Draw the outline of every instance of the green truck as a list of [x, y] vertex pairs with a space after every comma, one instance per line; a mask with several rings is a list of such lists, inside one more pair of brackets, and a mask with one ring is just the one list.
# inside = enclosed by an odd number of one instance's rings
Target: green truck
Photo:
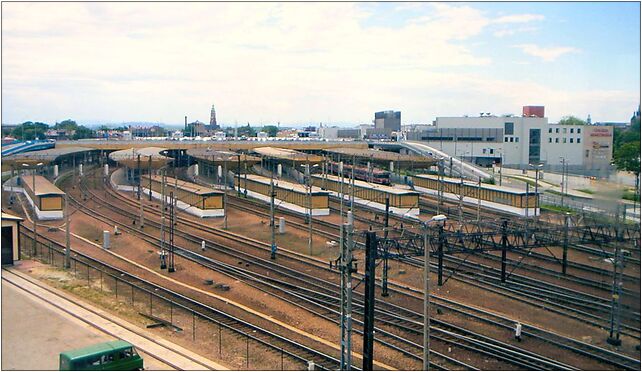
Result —
[[72, 371], [94, 371], [121, 370], [125, 371], [130, 370], [144, 370], [143, 359], [137, 352], [133, 345], [125, 341], [117, 340], [93, 345], [83, 348], [60, 353], [59, 362], [59, 370]]

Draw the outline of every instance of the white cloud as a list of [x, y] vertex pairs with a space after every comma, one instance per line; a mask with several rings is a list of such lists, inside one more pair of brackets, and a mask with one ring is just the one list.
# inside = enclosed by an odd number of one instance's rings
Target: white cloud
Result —
[[513, 47], [521, 49], [526, 54], [540, 58], [546, 62], [550, 62], [554, 61], [561, 56], [565, 54], [581, 52], [578, 48], [570, 47], [541, 47], [534, 44], [520, 44], [518, 45], [514, 45]]
[[521, 27], [517, 28], [507, 28], [498, 30], [492, 33], [496, 37], [500, 37], [511, 36], [519, 33], [532, 32], [536, 31], [540, 28], [534, 27]]
[[[301, 123], [337, 121], [345, 123], [369, 122], [374, 111], [393, 108], [403, 111], [404, 122], [430, 122], [436, 115], [459, 114], [463, 108], [516, 110], [526, 102], [546, 102], [548, 107], [569, 103], [569, 111], [575, 99], [585, 99], [598, 105], [593, 97], [571, 92], [555, 91], [521, 82], [481, 77], [469, 71], [493, 63], [489, 56], [474, 51], [474, 43], [495, 24], [506, 25], [539, 20], [531, 15], [514, 16], [505, 15], [494, 20], [486, 13], [467, 5], [437, 3], [421, 4], [430, 10], [427, 17], [419, 13], [399, 26], [367, 25], [377, 14], [358, 3], [2, 3], [3, 123], [27, 120], [55, 121], [71, 117], [78, 120], [138, 120], [180, 123], [185, 114], [191, 119], [208, 120], [211, 104], [215, 104], [222, 123]], [[632, 92], [615, 93], [609, 96], [610, 107], [628, 106]]]
[[[175, 122], [186, 113], [191, 117], [204, 119], [212, 102], [216, 104], [222, 121], [316, 121], [330, 110], [338, 110], [333, 116], [348, 121], [359, 121], [370, 117], [379, 100], [384, 107], [393, 95], [373, 87], [403, 88], [405, 71], [424, 72], [434, 68], [490, 64], [489, 58], [475, 55], [461, 41], [481, 33], [488, 22], [477, 9], [466, 6], [434, 5], [430, 19], [416, 17], [400, 27], [366, 26], [362, 24], [371, 14], [355, 3], [28, 3], [3, 3], [3, 70], [5, 88], [2, 96], [14, 104], [4, 106], [5, 120], [25, 120], [30, 117], [16, 117], [15, 112], [27, 113], [36, 105], [49, 108], [52, 117], [72, 115], [79, 119], [147, 120], [160, 119]], [[27, 99], [26, 91], [33, 97], [47, 97], [47, 102]], [[346, 96], [359, 95], [348, 106]]]
[[493, 23], [499, 24], [520, 23], [526, 23], [536, 21], [541, 21], [545, 19], [544, 15], [534, 14], [517, 14], [513, 15], [502, 16], [493, 20]]

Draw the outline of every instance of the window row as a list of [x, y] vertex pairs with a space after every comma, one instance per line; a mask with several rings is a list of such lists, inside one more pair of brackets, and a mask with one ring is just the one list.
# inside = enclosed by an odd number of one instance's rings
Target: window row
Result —
[[[572, 134], [574, 133], [581, 134], [581, 128], [561, 128], [562, 129], [562, 133], [565, 134], [567, 133], [567, 129], [569, 129], [570, 133]], [[555, 129], [555, 133], [560, 133], [560, 128], [556, 128]], [[548, 131], [548, 133], [553, 133], [553, 128], [549, 128]]]
[[[575, 139], [575, 142], [574, 142], [574, 138], [569, 138], [568, 141], [569, 143], [581, 143], [581, 138], [579, 137]], [[559, 138], [555, 138], [555, 143], [560, 143], [560, 139]], [[563, 138], [562, 141], [563, 139], [562, 143], [567, 143], [567, 138]], [[549, 141], [547, 142], [551, 143], [553, 142], [553, 138], [549, 138]]]
[[518, 143], [519, 141], [519, 137], [504, 137], [505, 141], [503, 142], [514, 142]]

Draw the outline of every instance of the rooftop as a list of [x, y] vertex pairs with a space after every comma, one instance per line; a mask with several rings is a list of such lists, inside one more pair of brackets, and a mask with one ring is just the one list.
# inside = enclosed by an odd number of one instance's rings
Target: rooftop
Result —
[[[400, 195], [411, 195], [415, 194], [418, 195], [419, 193], [415, 191], [409, 189], [405, 189], [398, 187], [381, 185], [354, 179], [354, 183], [356, 187], [378, 190], [386, 193]], [[336, 182], [341, 182], [340, 177], [332, 175], [326, 175], [327, 179]], [[313, 177], [320, 179], [324, 177], [323, 175], [313, 175]], [[351, 181], [346, 178], [345, 183], [347, 186]]]
[[8, 213], [2, 212], [1, 219], [4, 220], [20, 221], [24, 220], [24, 219], [18, 216], [13, 215]]
[[226, 161], [231, 162], [236, 162], [238, 161], [251, 163], [253, 164], [258, 163], [262, 160], [257, 157], [239, 153], [231, 151], [217, 150], [209, 148], [191, 148], [187, 150], [187, 155], [192, 156], [192, 157], [213, 162], [222, 162]]
[[[283, 189], [286, 189], [294, 191], [298, 193], [307, 193], [308, 191], [306, 186], [299, 184], [277, 179], [275, 177], [274, 182], [275, 186], [277, 186]], [[258, 175], [248, 174], [246, 179], [251, 180], [265, 184], [270, 184], [270, 178]], [[319, 195], [328, 194], [328, 191], [323, 190], [320, 188], [312, 185], [312, 195]], [[243, 176], [241, 180], [245, 177]]]
[[[526, 194], [526, 190], [512, 187], [494, 185], [490, 184], [481, 183], [481, 188], [484, 189], [495, 190], [515, 194]], [[444, 182], [457, 184], [461, 183], [461, 178], [443, 177]], [[428, 174], [419, 174], [414, 177], [423, 178], [437, 180], [439, 176]], [[463, 183], [468, 186], [477, 187], [478, 183], [476, 182], [464, 180]], [[529, 187], [529, 194], [535, 194], [534, 187]]]
[[370, 149], [348, 148], [335, 148], [323, 150], [328, 153], [338, 154], [382, 161], [389, 161], [414, 163], [418, 165], [421, 164], [432, 164], [436, 163], [436, 159], [428, 157], [416, 155], [405, 155], [388, 151]]
[[109, 154], [109, 158], [114, 161], [121, 163], [130, 167], [136, 167], [138, 164], [138, 158], [140, 154], [140, 167], [144, 167], [148, 166], [150, 159], [152, 162], [152, 168], [158, 168], [173, 160], [173, 159], [159, 153], [166, 150], [165, 148], [157, 147], [145, 147], [143, 148], [132, 148], [123, 150], [115, 151]]
[[76, 146], [72, 146], [68, 147], [56, 147], [51, 149], [34, 151], [10, 155], [3, 158], [3, 162], [7, 162], [18, 163], [22, 162], [31, 163], [39, 162], [48, 163], [54, 161], [59, 157], [67, 155], [81, 153], [96, 150], [92, 148]]
[[311, 163], [318, 163], [324, 160], [322, 157], [317, 155], [313, 155], [305, 153], [290, 149], [279, 148], [275, 147], [259, 147], [253, 149], [253, 152], [257, 153], [263, 156], [278, 159], [289, 160], [298, 162]]
[[34, 177], [30, 175], [21, 176], [22, 184], [31, 190], [33, 190], [33, 181], [35, 177], [35, 193], [36, 196], [47, 195], [64, 195], [65, 193], [57, 187], [44, 177], [37, 175]]
[[[171, 191], [175, 184], [177, 188], [198, 195], [223, 194], [223, 192], [218, 190], [197, 184], [181, 180], [171, 177], [165, 177], [168, 190], [167, 192]], [[162, 182], [162, 177], [158, 175], [152, 175], [151, 178], [154, 181], [158, 182]], [[143, 175], [142, 178], [147, 179], [150, 177], [147, 175]]]

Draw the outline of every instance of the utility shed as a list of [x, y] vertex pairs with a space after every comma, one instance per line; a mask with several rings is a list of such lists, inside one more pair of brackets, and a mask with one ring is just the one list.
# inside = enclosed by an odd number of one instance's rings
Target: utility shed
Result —
[[2, 211], [1, 222], [2, 229], [1, 252], [1, 265], [13, 265], [14, 261], [20, 260], [20, 253], [19, 249], [20, 245], [20, 229], [23, 218], [3, 212]]
[[[312, 186], [310, 193], [306, 186], [281, 180], [274, 180], [274, 190], [275, 203], [277, 206], [308, 215], [311, 208], [313, 216], [329, 215], [329, 192], [323, 190], [318, 187]], [[271, 187], [271, 182], [270, 178], [257, 175], [247, 175], [235, 180], [235, 184], [238, 188], [240, 181], [240, 190], [248, 196], [268, 202], [271, 201], [270, 193]]]
[[53, 184], [43, 176], [21, 176], [20, 179], [27, 197], [35, 211], [39, 219], [47, 220], [48, 219], [63, 219], [64, 199], [65, 193]]

